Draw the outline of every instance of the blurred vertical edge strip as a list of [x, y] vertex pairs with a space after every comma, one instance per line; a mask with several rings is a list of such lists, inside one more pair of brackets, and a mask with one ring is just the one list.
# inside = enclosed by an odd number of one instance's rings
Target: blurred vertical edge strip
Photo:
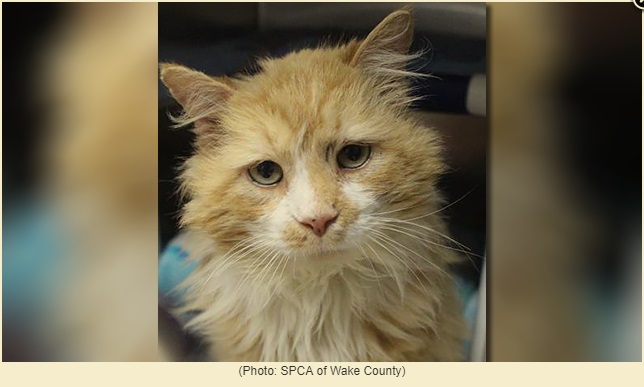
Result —
[[3, 195], [3, 337], [12, 339], [3, 342], [3, 361], [153, 361], [158, 359], [157, 308], [158, 213], [157, 202], [157, 142], [158, 12], [156, 3], [97, 3], [56, 5], [3, 3], [3, 34], [6, 39], [20, 37], [23, 27], [32, 31], [19, 45], [13, 40], [3, 45], [4, 102], [21, 114], [14, 122], [25, 130], [4, 130], [4, 140], [3, 165], [10, 172], [12, 195]]
[[641, 278], [642, 96], [642, 14], [632, 3], [520, 3], [492, 3], [488, 5], [490, 26], [490, 119], [492, 131], [489, 175], [491, 180], [490, 215], [488, 360], [493, 361], [641, 361]]

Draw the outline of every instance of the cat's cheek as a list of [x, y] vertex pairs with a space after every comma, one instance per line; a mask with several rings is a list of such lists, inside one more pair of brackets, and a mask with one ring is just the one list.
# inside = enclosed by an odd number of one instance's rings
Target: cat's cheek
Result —
[[348, 205], [360, 211], [364, 211], [372, 207], [376, 204], [374, 195], [370, 191], [366, 185], [358, 182], [349, 181], [343, 184], [342, 188], [342, 192]]
[[259, 223], [265, 225], [266, 235], [266, 242], [279, 249], [285, 249], [289, 247], [285, 240], [284, 236], [285, 230], [289, 224], [293, 221], [288, 203], [287, 198], [282, 198], [278, 203], [263, 216], [260, 218]]
[[345, 229], [345, 239], [348, 241], [360, 240], [363, 236], [365, 228], [368, 226], [369, 213], [377, 204], [375, 197], [365, 185], [357, 182], [346, 182], [342, 187], [342, 191], [345, 198], [342, 211], [343, 215], [343, 221]]

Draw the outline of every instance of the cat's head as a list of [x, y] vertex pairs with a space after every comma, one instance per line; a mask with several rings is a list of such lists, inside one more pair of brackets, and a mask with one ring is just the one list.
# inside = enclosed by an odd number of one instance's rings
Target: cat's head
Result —
[[439, 199], [434, 187], [438, 176], [444, 169], [440, 156], [440, 144], [434, 131], [416, 124], [405, 112], [410, 100], [405, 68], [413, 35], [413, 24], [410, 12], [402, 10], [391, 14], [362, 41], [354, 41], [339, 47], [302, 50], [278, 59], [267, 59], [260, 62], [261, 71], [255, 75], [236, 78], [215, 78], [175, 64], [162, 65], [162, 78], [174, 97], [184, 107], [184, 115], [177, 120], [182, 124], [193, 124], [197, 137], [195, 154], [186, 162], [181, 179], [189, 198], [182, 215], [183, 225], [205, 232], [223, 246], [252, 246], [266, 250], [275, 249], [296, 256], [313, 256], [342, 250], [369, 240], [368, 236], [380, 229], [383, 217], [408, 216], [415, 210], [426, 212]]

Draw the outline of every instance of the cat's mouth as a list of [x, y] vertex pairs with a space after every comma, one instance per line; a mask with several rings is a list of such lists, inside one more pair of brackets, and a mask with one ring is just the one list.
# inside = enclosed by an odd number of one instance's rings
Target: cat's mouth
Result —
[[329, 219], [324, 219], [306, 224], [299, 222], [286, 232], [284, 239], [290, 248], [303, 255], [308, 255], [315, 254], [336, 252], [344, 248], [346, 236], [342, 222], [336, 216]]
[[336, 259], [337, 257], [344, 256], [347, 251], [351, 250], [356, 246], [347, 239], [345, 234], [339, 227], [335, 230], [329, 230], [324, 236], [319, 236], [311, 234], [303, 238], [301, 243], [290, 243], [291, 254], [301, 259], [316, 261], [330, 261]]

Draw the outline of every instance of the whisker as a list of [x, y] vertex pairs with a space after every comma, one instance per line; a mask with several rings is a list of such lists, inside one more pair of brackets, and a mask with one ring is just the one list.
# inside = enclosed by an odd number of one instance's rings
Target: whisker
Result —
[[376, 271], [375, 267], [367, 255], [364, 249], [360, 245], [356, 244], [357, 248], [358, 247], [366, 261], [368, 262], [371, 267], [373, 273], [376, 280], [378, 289], [380, 293], [384, 296], [382, 292], [382, 288], [380, 280], [380, 276]]
[[[273, 275], [277, 274], [277, 269], [278, 271], [281, 265], [282, 268], [282, 272], [281, 270], [279, 277], [278, 275], [278, 279], [283, 277], [284, 273], [284, 270], [288, 264], [290, 257], [287, 255], [282, 255], [278, 263], [278, 265], [275, 269], [275, 273]], [[275, 285], [271, 294], [268, 298], [270, 300], [274, 297], [277, 292], [277, 285]], [[271, 280], [269, 282], [273, 282], [273, 278], [271, 276]]]
[[[285, 265], [286, 260], [284, 260], [282, 255], [281, 255], [278, 250], [278, 254], [271, 258], [271, 260], [267, 266], [265, 271], [266, 275], [272, 269], [271, 279], [269, 281], [269, 285], [271, 283], [277, 271], [284, 262]], [[274, 295], [277, 289], [277, 285], [273, 285], [273, 290], [269, 296], [261, 307], [261, 309], [265, 308], [270, 302]], [[265, 274], [258, 282], [263, 282], [266, 276]], [[274, 264], [275, 261], [275, 266]], [[274, 265], [274, 270], [273, 268]]]
[[[217, 265], [213, 268], [206, 268], [210, 273], [206, 279], [201, 282], [203, 282], [202, 287], [213, 278], [215, 274], [233, 264], [251, 253], [254, 248], [264, 245], [257, 235], [256, 237], [248, 238], [239, 242], [230, 249], [223, 257], [219, 258]], [[244, 243], [248, 243], [239, 250], [235, 250], [236, 246], [242, 246]], [[249, 252], [243, 255], [239, 255], [245, 252]]]
[[[385, 263], [384, 261], [370, 243], [367, 242], [366, 245], [369, 249], [371, 249], [374, 254], [374, 255], [381, 263], [383, 267], [394, 281], [395, 281], [401, 295], [401, 302], [403, 301], [404, 295], [404, 289], [400, 281], [399, 277], [395, 275]], [[371, 240], [373, 240], [368, 234], [367, 237]]]
[[404, 219], [410, 221], [419, 219], [434, 215], [456, 204], [473, 192], [473, 190], [477, 188], [478, 187], [475, 187], [471, 189], [465, 194], [458, 199], [447, 205], [439, 209], [427, 214], [408, 219]]
[[377, 221], [389, 222], [394, 223], [398, 223], [416, 227], [421, 228], [424, 230], [428, 231], [441, 236], [446, 239], [452, 242], [460, 247], [472, 251], [469, 247], [438, 231], [428, 226], [404, 220], [392, 218], [376, 218]]
[[[375, 235], [372, 239], [373, 241], [387, 251], [391, 256], [395, 258], [406, 267], [409, 272], [415, 276], [418, 281], [419, 285], [425, 290], [426, 290], [421, 280], [417, 275], [413, 269], [401, 258], [390, 250], [384, 245], [379, 242], [383, 240], [382, 239], [377, 237], [377, 235]], [[376, 232], [376, 231], [372, 229], [371, 232]]]
[[[397, 244], [401, 247], [415, 255], [424, 261], [432, 266], [444, 275], [449, 278], [457, 284], [457, 286], [461, 286], [456, 281], [451, 275], [441, 268], [434, 262], [419, 254], [419, 253], [400, 243], [391, 238], [388, 239]], [[371, 229], [371, 231], [378, 232], [377, 230], [373, 229]]]
[[428, 206], [429, 204], [424, 202], [418, 204], [403, 208], [395, 209], [389, 211], [374, 213], [371, 214], [375, 216], [384, 215], [400, 212], [409, 210], [417, 208], [424, 206]]
[[279, 261], [279, 257], [280, 253], [278, 250], [275, 250], [275, 253], [271, 256], [269, 261], [267, 265], [262, 267], [261, 266], [262, 274], [257, 280], [257, 283], [261, 283], [265, 280], [274, 264]]
[[[401, 254], [406, 257], [405, 253], [393, 244], [385, 234], [380, 234], [380, 240], [384, 243], [386, 243], [397, 251]], [[408, 261], [415, 266], [418, 271], [423, 277], [425, 280], [429, 282], [427, 275], [423, 269], [413, 260]], [[421, 287], [426, 291], [426, 289], [422, 282], [414, 270], [412, 273], [418, 280]], [[399, 257], [398, 259], [403, 259]]]
[[248, 271], [243, 274], [243, 279], [240, 283], [240, 285], [236, 288], [236, 292], [242, 289], [244, 284], [254, 275], [256, 271], [266, 260], [275, 250], [269, 246], [265, 246], [257, 251], [258, 255], [250, 266]]
[[381, 226], [381, 228], [400, 233], [409, 236], [418, 240], [422, 244], [426, 247], [434, 246], [457, 251], [461, 253], [466, 256], [476, 271], [480, 271], [470, 256], [471, 255], [476, 255], [476, 254], [466, 251], [459, 249], [449, 247], [451, 246], [447, 246], [422, 238], [418, 237], [420, 236], [413, 235], [403, 231], [404, 230], [396, 229], [393, 225], [385, 226]]
[[[392, 228], [391, 230], [413, 237], [424, 243], [428, 243], [435, 246], [459, 252], [467, 256], [471, 259], [470, 256], [476, 257], [480, 259], [486, 259], [482, 256], [472, 252], [467, 246], [462, 246], [468, 249], [469, 251], [445, 245], [443, 245], [433, 241], [421, 238], [417, 235], [412, 235], [402, 231], [402, 230], [406, 230], [412, 232], [418, 232], [401, 226], [393, 224], [388, 224], [387, 226]], [[443, 236], [447, 238], [451, 241], [458, 245], [463, 245], [456, 241], [455, 241], [450, 238], [439, 233], [436, 234]], [[383, 228], [382, 224], [384, 223], [380, 223]]]

